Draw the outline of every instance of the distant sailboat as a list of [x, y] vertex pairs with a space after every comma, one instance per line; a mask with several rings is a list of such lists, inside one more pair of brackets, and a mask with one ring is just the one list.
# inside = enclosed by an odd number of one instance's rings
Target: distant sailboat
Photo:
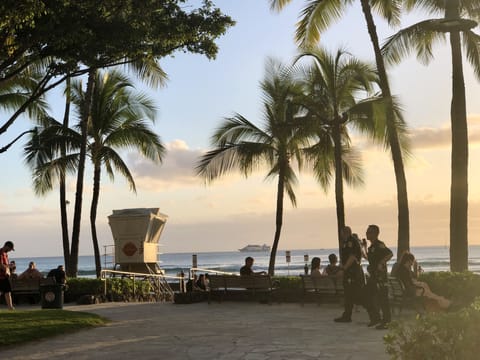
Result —
[[271, 247], [265, 244], [261, 245], [254, 245], [250, 244], [238, 250], [241, 252], [266, 252], [270, 251]]

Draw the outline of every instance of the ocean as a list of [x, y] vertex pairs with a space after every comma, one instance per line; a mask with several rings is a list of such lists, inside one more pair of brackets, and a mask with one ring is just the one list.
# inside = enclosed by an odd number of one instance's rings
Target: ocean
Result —
[[[255, 271], [268, 270], [269, 258], [269, 252], [244, 252], [234, 251], [232, 252], [208, 252], [186, 253], [167, 253], [159, 254], [158, 258], [160, 267], [165, 271], [166, 275], [175, 276], [182, 271], [187, 274], [192, 265], [192, 255], [197, 254], [197, 267], [225, 272], [238, 273], [240, 268], [244, 263], [245, 256], [252, 256], [255, 262], [253, 267]], [[291, 250], [290, 263], [286, 261], [286, 250], [277, 251], [275, 267], [275, 275], [285, 276], [290, 275], [298, 275], [304, 273], [304, 255], [308, 255], [310, 264], [311, 259], [316, 256], [320, 257], [322, 267], [328, 265], [328, 254], [333, 253], [338, 254], [338, 249], [298, 249]], [[415, 256], [419, 264], [426, 272], [437, 271], [449, 271], [449, 248], [442, 246], [434, 247], [412, 247], [411, 251]], [[46, 257], [14, 258], [14, 253], [10, 253], [10, 260], [16, 260], [17, 273], [21, 273], [27, 268], [30, 261], [35, 261], [38, 269], [45, 274], [52, 269], [64, 263], [63, 257]], [[95, 264], [93, 256], [79, 256], [79, 277], [95, 277]], [[480, 245], [469, 246], [469, 270], [480, 274]], [[113, 257], [109, 255], [102, 255], [102, 267], [112, 269], [114, 262]], [[389, 263], [390, 268], [396, 260], [395, 256]], [[396, 248], [391, 250], [396, 254]]]

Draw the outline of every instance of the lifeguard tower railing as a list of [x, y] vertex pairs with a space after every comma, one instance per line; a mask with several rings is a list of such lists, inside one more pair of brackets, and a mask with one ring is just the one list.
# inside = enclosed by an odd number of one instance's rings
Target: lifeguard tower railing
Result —
[[[101, 280], [104, 281], [104, 295], [107, 296], [107, 288], [108, 290], [107, 282], [112, 279], [119, 277], [128, 278], [133, 280], [133, 295], [136, 300], [163, 301], [173, 301], [174, 297], [174, 292], [170, 286], [168, 280], [175, 281], [182, 283], [184, 282], [184, 278], [180, 276], [172, 276], [161, 274], [149, 274], [105, 269], [101, 271]], [[148, 295], [148, 299], [138, 299], [136, 289], [139, 286], [135, 285], [140, 281], [148, 281], [151, 286], [151, 291]]]

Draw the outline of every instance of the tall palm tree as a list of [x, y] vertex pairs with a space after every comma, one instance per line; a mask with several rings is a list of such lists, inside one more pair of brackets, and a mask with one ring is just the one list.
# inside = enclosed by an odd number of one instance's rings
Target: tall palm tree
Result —
[[462, 271], [468, 269], [468, 136], [464, 78], [462, 60], [462, 42], [465, 49], [468, 60], [473, 67], [476, 75], [480, 80], [480, 36], [471, 31], [478, 23], [465, 17], [478, 18], [480, 6], [479, 0], [449, 0], [445, 1], [431, 0], [404, 0], [407, 10], [418, 8], [426, 10], [432, 14], [444, 14], [444, 18], [425, 20], [403, 29], [388, 39], [383, 49], [386, 57], [389, 61], [398, 62], [414, 49], [422, 62], [427, 63], [433, 58], [432, 48], [435, 43], [446, 40], [446, 34], [450, 34], [450, 43], [452, 58], [452, 87], [451, 120], [452, 145], [451, 164], [450, 222], [450, 262], [452, 271]]
[[[320, 112], [318, 117], [320, 121], [316, 130], [317, 142], [308, 151], [309, 157], [313, 156], [315, 175], [324, 189], [328, 187], [334, 169], [335, 187], [335, 192], [339, 249], [341, 249], [341, 230], [345, 225], [345, 213], [343, 183], [344, 179], [349, 185], [358, 185], [363, 184], [360, 162], [358, 155], [351, 146], [348, 130], [349, 125], [366, 132], [371, 136], [378, 138], [382, 136], [379, 126], [383, 124], [373, 117], [373, 106], [380, 106], [381, 100], [377, 97], [367, 98], [361, 101], [357, 100], [361, 95], [372, 93], [378, 76], [371, 65], [360, 61], [341, 48], [334, 55], [319, 47], [315, 47], [302, 53], [299, 58], [307, 56], [313, 58], [313, 64], [307, 68], [303, 77], [307, 98], [311, 100], [310, 108]], [[329, 152], [333, 156], [325, 156]]]
[[[80, 234], [83, 197], [84, 171], [86, 159], [87, 143], [87, 130], [91, 122], [92, 98], [96, 84], [97, 75], [96, 77], [97, 69], [94, 67], [89, 67], [86, 89], [86, 95], [80, 111], [80, 131], [82, 138], [80, 149], [80, 156], [77, 175], [75, 199], [73, 222], [71, 244], [70, 258], [68, 263], [70, 267], [67, 271], [67, 275], [74, 277], [77, 275], [79, 250]], [[135, 73], [141, 80], [145, 81], [152, 86], [160, 86], [164, 84], [166, 79], [166, 74], [156, 62], [153, 58], [146, 56], [137, 61], [127, 61], [129, 70]]]
[[[136, 192], [135, 182], [131, 173], [118, 151], [124, 149], [137, 151], [145, 157], [157, 163], [161, 163], [165, 150], [158, 135], [149, 128], [148, 122], [154, 122], [155, 108], [151, 100], [143, 94], [135, 92], [132, 84], [126, 76], [114, 71], [103, 76], [97, 73], [95, 81], [96, 85], [92, 98], [91, 122], [88, 130], [86, 155], [91, 159], [93, 167], [93, 191], [90, 212], [90, 221], [97, 276], [100, 276], [101, 267], [100, 254], [96, 229], [96, 217], [100, 192], [100, 183], [103, 166], [112, 181], [116, 171], [125, 177], [132, 191]], [[82, 137], [80, 120], [75, 129], [65, 129], [64, 125], [50, 118], [43, 122], [44, 128], [37, 136], [32, 138], [26, 149], [26, 161], [34, 168], [34, 186], [38, 194], [43, 194], [52, 189], [56, 180], [60, 180], [65, 173], [75, 173], [78, 169]], [[72, 103], [80, 110], [87, 98], [87, 92], [83, 90], [80, 82], [73, 82], [72, 87]]]
[[[155, 163], [161, 163], [165, 153], [165, 149], [158, 135], [149, 128], [149, 122], [154, 123], [156, 112], [153, 102], [144, 94], [135, 92], [132, 84], [128, 78], [117, 71], [103, 74], [97, 74], [96, 85], [92, 98], [91, 123], [88, 130], [88, 143], [87, 152], [92, 162], [93, 168], [93, 192], [90, 213], [91, 234], [93, 243], [97, 275], [99, 278], [101, 269], [100, 256], [96, 227], [96, 219], [100, 189], [100, 184], [102, 168], [105, 169], [111, 180], [114, 180], [115, 172], [120, 173], [127, 181], [132, 191], [136, 192], [135, 181], [127, 165], [122, 158], [118, 150], [134, 150]], [[81, 84], [77, 82], [73, 87], [72, 102], [81, 107], [85, 99], [85, 92], [81, 89]]]
[[197, 174], [204, 178], [207, 183], [233, 170], [240, 170], [247, 178], [253, 171], [265, 166], [269, 168], [266, 178], [277, 178], [276, 222], [275, 234], [271, 251], [268, 271], [270, 275], [274, 275], [275, 262], [283, 221], [284, 192], [286, 192], [292, 204], [296, 206], [296, 198], [293, 187], [298, 181], [292, 164], [293, 160], [301, 168], [303, 155], [302, 148], [305, 144], [306, 135], [302, 130], [302, 107], [297, 101], [297, 97], [301, 93], [300, 89], [285, 66], [270, 61], [267, 65], [267, 74], [261, 85], [264, 101], [264, 117], [262, 127], [259, 127], [238, 113], [224, 120], [212, 135], [212, 143], [215, 148], [202, 156], [196, 168]]
[[[361, 5], [371, 42], [373, 47], [379, 79], [379, 86], [385, 102], [386, 124], [386, 133], [394, 167], [397, 190], [398, 222], [398, 239], [397, 256], [410, 248], [409, 231], [409, 213], [407, 187], [402, 149], [397, 128], [405, 124], [399, 124], [396, 115], [384, 62], [381, 51], [371, 6], [392, 25], [398, 24], [402, 0], [359, 0]], [[319, 41], [320, 33], [326, 30], [334, 21], [339, 19], [348, 6], [352, 4], [354, 0], [306, 0], [306, 5], [301, 14], [301, 18], [297, 25], [296, 36], [297, 43], [302, 47], [312, 45]], [[280, 10], [293, 0], [270, 0], [271, 8], [275, 10]]]

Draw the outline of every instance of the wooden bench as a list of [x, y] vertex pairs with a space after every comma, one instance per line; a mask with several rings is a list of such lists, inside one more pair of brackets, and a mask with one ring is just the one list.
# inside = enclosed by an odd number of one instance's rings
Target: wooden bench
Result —
[[404, 308], [410, 308], [422, 314], [425, 310], [424, 304], [424, 300], [423, 296], [413, 296], [406, 293], [405, 288], [403, 284], [398, 278], [394, 277], [388, 277], [388, 286], [389, 302], [392, 310], [397, 309], [400, 314]]
[[319, 305], [323, 300], [332, 299], [339, 300], [344, 295], [342, 278], [332, 276], [318, 277], [313, 277], [309, 275], [301, 275], [302, 283], [302, 306], [304, 306], [305, 298], [312, 295], [317, 299]]
[[210, 275], [209, 278], [208, 303], [210, 303], [212, 297], [217, 297], [221, 303], [226, 295], [245, 295], [256, 300], [260, 295], [264, 301], [265, 300], [270, 303], [272, 293], [275, 289], [272, 283], [271, 277], [267, 275], [253, 275], [249, 276], [227, 275]]
[[28, 298], [29, 302], [34, 303], [38, 303], [40, 300], [40, 286], [42, 279], [19, 279], [16, 277], [11, 278], [12, 295], [14, 303], [19, 303], [22, 298]]

